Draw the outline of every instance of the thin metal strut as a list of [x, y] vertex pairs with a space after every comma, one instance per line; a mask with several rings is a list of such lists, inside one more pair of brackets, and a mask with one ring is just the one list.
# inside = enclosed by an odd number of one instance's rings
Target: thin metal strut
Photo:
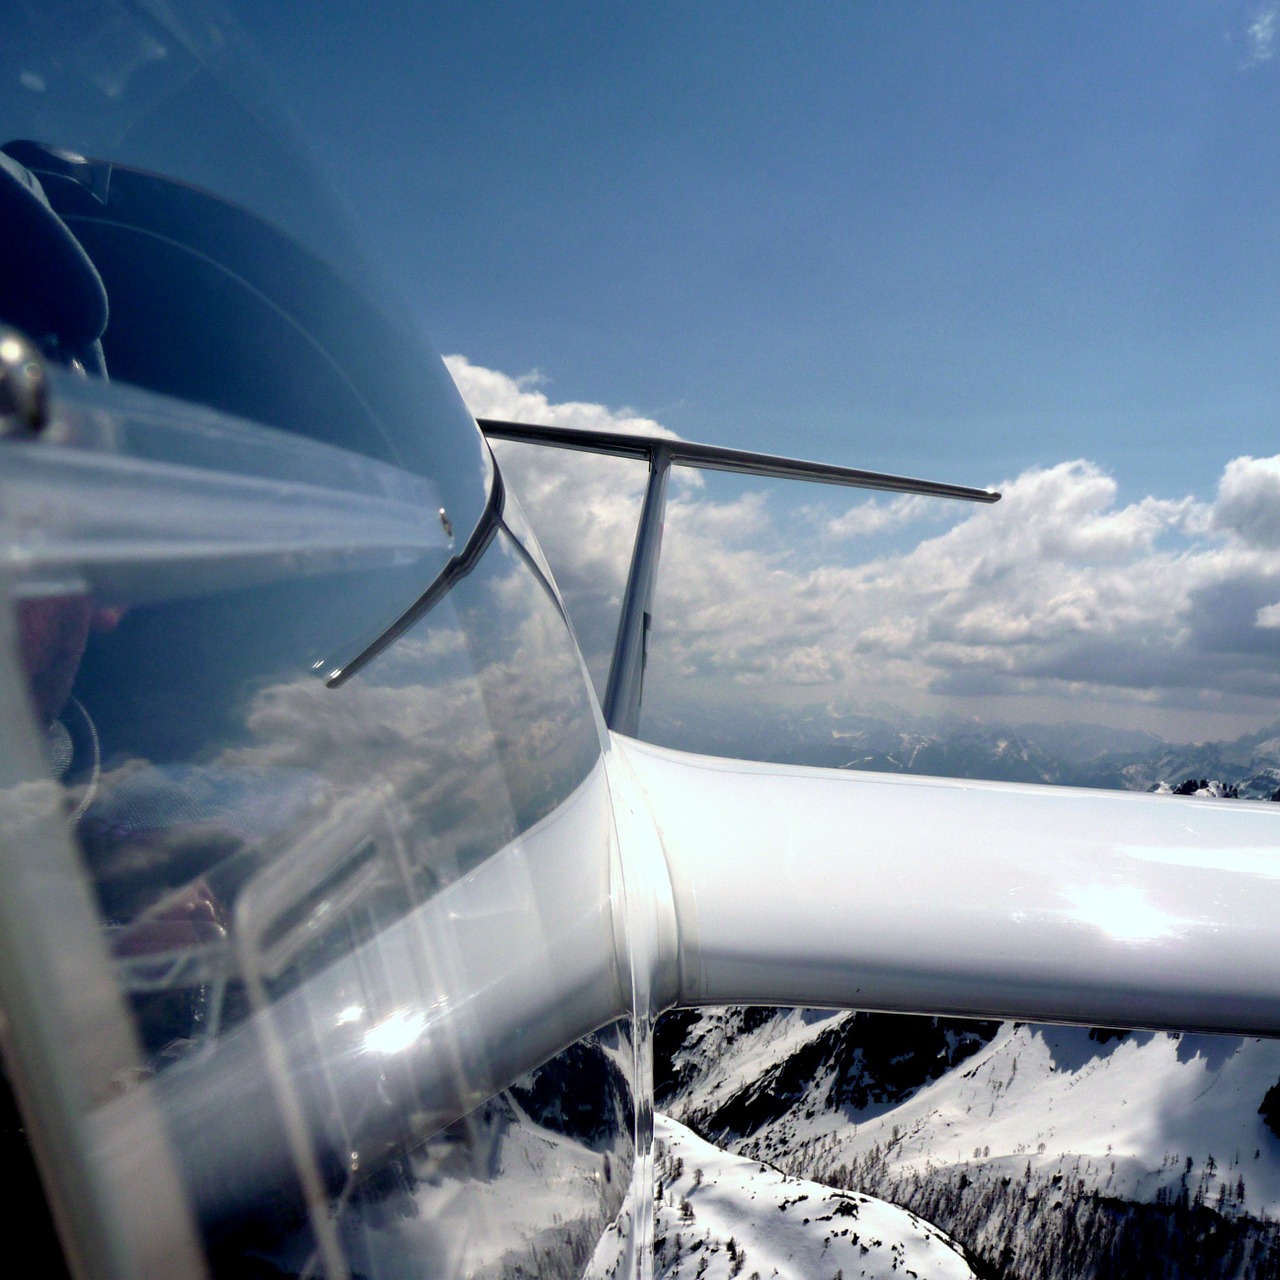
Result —
[[647, 489], [637, 530], [605, 697], [602, 709], [606, 723], [611, 730], [631, 736], [638, 733], [639, 712], [652, 616], [652, 606], [663, 534], [667, 487], [671, 463], [670, 451], [659, 446], [652, 451]]

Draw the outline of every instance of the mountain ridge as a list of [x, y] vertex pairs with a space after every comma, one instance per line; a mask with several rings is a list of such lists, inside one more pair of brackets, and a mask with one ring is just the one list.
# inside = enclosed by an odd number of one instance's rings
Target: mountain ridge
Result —
[[1253, 1039], [796, 1010], [725, 1009], [683, 1014], [660, 1031], [660, 1107], [725, 1149], [819, 1183], [856, 1191], [907, 1207], [960, 1243], [994, 1273], [1018, 1280], [1058, 1280], [1087, 1276], [1254, 1277], [1280, 1274], [1280, 1142], [1259, 1111], [1280, 1074], [1280, 1043]]
[[1144, 731], [1087, 724], [932, 722], [906, 719], [894, 722], [868, 715], [843, 713], [829, 707], [812, 707], [782, 713], [773, 708], [767, 717], [747, 708], [729, 724], [691, 714], [677, 721], [661, 716], [645, 735], [658, 743], [679, 741], [686, 750], [819, 767], [1153, 792], [1163, 783], [1171, 790], [1190, 779], [1218, 781], [1224, 790], [1235, 787], [1241, 799], [1271, 800], [1280, 790], [1280, 721], [1231, 740], [1171, 743]]

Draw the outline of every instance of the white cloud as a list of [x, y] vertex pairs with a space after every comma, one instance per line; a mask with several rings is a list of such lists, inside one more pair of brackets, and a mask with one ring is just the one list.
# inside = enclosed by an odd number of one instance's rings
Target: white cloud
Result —
[[1233, 534], [1247, 545], [1275, 549], [1280, 548], [1280, 457], [1264, 458], [1241, 457], [1229, 463], [1220, 482], [1213, 514], [1214, 526]]
[[[635, 529], [648, 476], [643, 463], [573, 451], [498, 441], [493, 445], [511, 489], [529, 515], [568, 608], [597, 688], [604, 688]], [[542, 376], [515, 378], [474, 364], [461, 355], [450, 355], [444, 360], [473, 416], [613, 432], [627, 432], [675, 439], [675, 434], [650, 418], [588, 402], [552, 402], [536, 386]], [[670, 493], [674, 498], [701, 486], [701, 476], [685, 468], [674, 469]], [[716, 519], [734, 519], [728, 511], [717, 509]]]
[[[1026, 472], [1003, 484], [1004, 499], [993, 507], [949, 508], [952, 524], [909, 549], [852, 564], [846, 539], [904, 526], [940, 506], [915, 497], [865, 502], [823, 520], [790, 518], [776, 488], [718, 501], [691, 487], [676, 492], [670, 502], [647, 693], [648, 704], [687, 705], [698, 698], [822, 699], [853, 709], [876, 701], [914, 712], [1015, 713], [1018, 705], [1067, 718], [1099, 718], [1098, 704], [1133, 708], [1133, 724], [1179, 732], [1171, 718], [1240, 715], [1274, 719], [1280, 699], [1280, 656], [1267, 629], [1280, 623], [1280, 458], [1239, 458], [1226, 467], [1214, 502], [1152, 496], [1121, 505], [1114, 478], [1082, 459]], [[555, 454], [514, 466], [509, 473], [551, 560], [596, 666], [607, 661], [644, 476], [581, 470], [581, 460]], [[536, 396], [548, 415], [571, 410], [597, 423], [627, 421], [599, 405], [556, 406], [509, 379], [465, 366], [465, 378], [512, 396]]]
[[1258, 65], [1272, 59], [1274, 55], [1274, 44], [1277, 31], [1277, 10], [1272, 7], [1266, 7], [1255, 11], [1249, 24], [1246, 29], [1247, 52], [1246, 65]]
[[937, 504], [917, 495], [901, 495], [889, 501], [868, 499], [852, 507], [842, 515], [829, 521], [825, 529], [829, 536], [839, 538], [863, 536], [893, 530], [933, 514], [937, 509]]
[[471, 363], [464, 355], [444, 356], [444, 362], [474, 416], [521, 422], [606, 431], [629, 432], [675, 439], [675, 434], [651, 419], [637, 415], [627, 409], [612, 410], [603, 405], [586, 402], [552, 403], [538, 387], [546, 384], [546, 377], [538, 371], [515, 378]]

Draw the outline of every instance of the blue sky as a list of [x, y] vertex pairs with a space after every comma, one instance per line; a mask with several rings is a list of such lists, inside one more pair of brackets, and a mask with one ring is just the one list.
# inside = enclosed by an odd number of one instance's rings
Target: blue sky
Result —
[[299, 114], [324, 142], [323, 160], [442, 348], [513, 374], [542, 370], [557, 397], [632, 406], [687, 436], [984, 482], [1078, 455], [1110, 467], [1126, 492], [1206, 493], [1230, 456], [1270, 450], [1280, 395], [1279, 74], [1260, 9], [1239, 3], [1072, 5], [1056, 16], [1029, 5], [581, 4], [326, 7], [324, 23], [305, 4], [279, 3], [245, 18]]
[[[686, 487], [672, 514], [654, 652], [669, 698], [724, 707], [736, 698], [990, 719], [1084, 719], [1185, 737], [1227, 736], [1276, 721], [1280, 675], [1280, 173], [1280, 23], [1274, 3], [1072, 4], [1055, 13], [1028, 4], [478, 4], [314, 7], [280, 0], [242, 18], [371, 250], [446, 355], [475, 412], [605, 425], [639, 419], [689, 438], [1009, 489], [1010, 498], [981, 518], [788, 492]], [[596, 670], [605, 660], [637, 482], [512, 460]], [[584, 501], [594, 527], [568, 514], [568, 495]], [[600, 555], [601, 528], [612, 528], [617, 554]]]

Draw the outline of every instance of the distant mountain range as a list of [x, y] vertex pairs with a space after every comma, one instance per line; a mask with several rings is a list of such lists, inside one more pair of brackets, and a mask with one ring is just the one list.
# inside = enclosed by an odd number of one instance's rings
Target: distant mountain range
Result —
[[846, 768], [1141, 791], [1157, 790], [1162, 783], [1173, 789], [1191, 778], [1238, 788], [1239, 798], [1271, 800], [1280, 789], [1280, 735], [1275, 727], [1230, 742], [1175, 745], [1152, 740], [1135, 747], [1108, 747], [1094, 751], [1081, 750], [1087, 739], [1072, 740], [1059, 729], [1030, 726], [1017, 730], [967, 729], [936, 735], [900, 733], [888, 744], [875, 735], [859, 731], [841, 743], [848, 757], [839, 767]]
[[786, 713], [770, 708], [756, 716], [744, 709], [731, 721], [715, 716], [658, 717], [646, 730], [656, 741], [677, 743], [690, 750], [823, 767], [1140, 791], [1175, 788], [1191, 779], [1222, 783], [1220, 790], [1236, 787], [1241, 799], [1272, 800], [1280, 789], [1280, 723], [1229, 742], [1171, 744], [1145, 732], [1090, 725], [1044, 725], [990, 726], [967, 724], [906, 728], [867, 715], [843, 715], [826, 707]]

